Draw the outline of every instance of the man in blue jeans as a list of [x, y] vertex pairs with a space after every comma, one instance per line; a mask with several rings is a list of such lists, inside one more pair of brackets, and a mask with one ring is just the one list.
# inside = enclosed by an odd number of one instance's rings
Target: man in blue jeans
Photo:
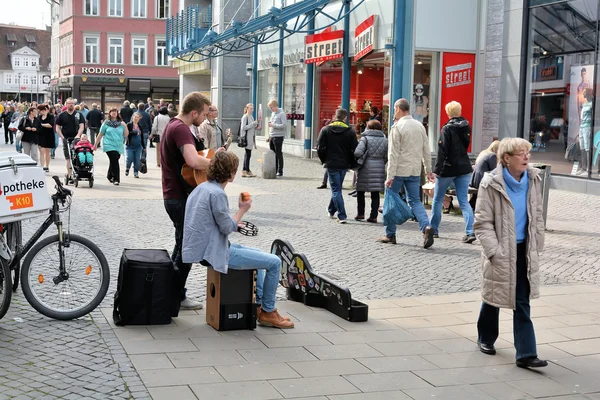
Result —
[[333, 219], [337, 211], [338, 222], [344, 224], [348, 221], [343, 198], [342, 187], [347, 169], [351, 169], [355, 163], [354, 151], [358, 144], [357, 138], [353, 129], [347, 125], [345, 121], [348, 114], [347, 110], [343, 109], [336, 110], [335, 121], [323, 128], [320, 133], [317, 142], [317, 150], [320, 160], [327, 169], [332, 195], [328, 208], [329, 217]]
[[[404, 187], [409, 205], [418, 221], [423, 235], [423, 247], [428, 248], [432, 246], [434, 241], [434, 230], [429, 224], [429, 218], [420, 199], [420, 192], [421, 170], [423, 165], [429, 178], [434, 179], [431, 170], [431, 154], [426, 131], [421, 122], [414, 120], [410, 114], [410, 105], [406, 99], [398, 99], [394, 105], [394, 111], [397, 122], [392, 126], [388, 138], [388, 158], [386, 187], [397, 194]], [[385, 228], [385, 236], [378, 238], [378, 242], [390, 244], [396, 244], [396, 224], [387, 224]]]

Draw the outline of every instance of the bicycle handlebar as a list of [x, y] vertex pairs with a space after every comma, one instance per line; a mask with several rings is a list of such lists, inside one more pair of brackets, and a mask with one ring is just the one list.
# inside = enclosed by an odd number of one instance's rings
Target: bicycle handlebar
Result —
[[63, 200], [66, 199], [67, 196], [71, 196], [72, 195], [72, 191], [68, 189], [64, 188], [58, 176], [53, 176], [53, 178], [56, 184], [56, 188], [58, 197]]

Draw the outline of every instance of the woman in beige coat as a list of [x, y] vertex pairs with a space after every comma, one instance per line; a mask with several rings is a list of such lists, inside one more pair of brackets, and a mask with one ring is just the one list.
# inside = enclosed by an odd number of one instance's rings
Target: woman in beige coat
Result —
[[528, 165], [531, 146], [529, 142], [520, 138], [506, 138], [501, 141], [498, 150], [498, 167], [484, 176], [479, 189], [475, 212], [474, 231], [482, 245], [483, 275], [482, 297], [483, 301], [478, 322], [478, 346], [483, 353], [492, 355], [496, 352], [494, 347], [499, 331], [499, 308], [513, 308], [514, 343], [516, 350], [516, 366], [524, 368], [547, 366], [547, 362], [537, 358], [536, 342], [533, 324], [530, 317], [530, 299], [539, 297], [539, 251], [543, 250], [544, 238], [544, 226], [540, 182], [540, 170]]

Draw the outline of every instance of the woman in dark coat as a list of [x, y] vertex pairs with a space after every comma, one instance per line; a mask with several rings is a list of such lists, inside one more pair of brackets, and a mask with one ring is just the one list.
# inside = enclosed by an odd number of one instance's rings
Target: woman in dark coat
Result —
[[430, 224], [434, 229], [434, 235], [438, 235], [438, 229], [441, 221], [442, 207], [445, 194], [450, 184], [454, 183], [456, 193], [466, 226], [466, 234], [463, 238], [463, 243], [471, 243], [476, 240], [473, 228], [474, 217], [473, 210], [468, 201], [468, 189], [472, 171], [471, 163], [467, 152], [471, 138], [471, 127], [468, 121], [461, 116], [462, 106], [457, 101], [452, 101], [444, 107], [450, 120], [443, 126], [438, 144], [438, 154], [434, 172], [436, 176], [431, 218]]
[[384, 189], [384, 184], [386, 177], [385, 166], [387, 162], [388, 148], [388, 142], [383, 132], [381, 123], [374, 118], [367, 123], [367, 128], [363, 133], [354, 154], [361, 165], [360, 161], [362, 158], [362, 165], [359, 169], [356, 187], [358, 207], [356, 220], [360, 221], [365, 219], [365, 192], [371, 192], [371, 208], [370, 215], [367, 221], [373, 223], [377, 223], [377, 218], [380, 199], [380, 194]]
[[39, 154], [38, 152], [39, 132], [40, 128], [39, 121], [37, 118], [37, 108], [31, 107], [28, 110], [25, 118], [21, 120], [18, 129], [19, 131], [23, 132], [21, 137], [22, 153], [28, 155], [37, 163]]
[[49, 107], [45, 103], [38, 106], [39, 113], [38, 120], [40, 128], [39, 133], [39, 142], [40, 164], [45, 171], [49, 171], [50, 155], [50, 150], [55, 147], [54, 124], [54, 116], [49, 113]]
[[[476, 160], [473, 174], [469, 186], [478, 190], [485, 173], [492, 171], [497, 167], [497, 153], [500, 141], [494, 140], [488, 148], [480, 152]], [[476, 206], [477, 196], [477, 191], [471, 195], [469, 202], [474, 211]]]

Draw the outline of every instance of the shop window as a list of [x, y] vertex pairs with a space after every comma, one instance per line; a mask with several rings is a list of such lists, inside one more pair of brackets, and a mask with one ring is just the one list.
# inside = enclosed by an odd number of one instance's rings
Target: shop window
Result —
[[98, 16], [99, 14], [99, 1], [101, 0], [84, 0], [84, 15], [89, 16]]
[[597, 80], [598, 70], [596, 49], [597, 23], [597, 0], [581, 0], [549, 4], [530, 9], [529, 41], [528, 45], [527, 100], [523, 135], [532, 145], [531, 162], [551, 165], [553, 174], [598, 178], [600, 167], [600, 136], [598, 124], [594, 123], [594, 113], [597, 117], [600, 112], [596, 100], [593, 82]]
[[109, 64], [123, 64], [123, 38], [121, 37], [115, 38], [117, 37], [109, 37]]
[[272, 99], [278, 99], [278, 77], [277, 72], [270, 69], [265, 70], [259, 70], [258, 76], [257, 100], [258, 104], [255, 106], [257, 115], [262, 111], [262, 125], [260, 131], [257, 131], [257, 135], [269, 135], [269, 130], [268, 123], [272, 113], [266, 104]]
[[286, 132], [286, 138], [298, 140], [303, 140], [304, 136], [305, 97], [306, 89], [306, 77], [305, 70], [301, 64], [288, 66], [284, 67], [284, 88], [283, 97], [284, 99], [282, 107], [287, 116], [287, 120], [288, 126]]
[[123, 106], [123, 102], [125, 101], [125, 91], [116, 91], [107, 89], [105, 92], [105, 98], [104, 111], [110, 110], [111, 108], [115, 108], [119, 109]]
[[413, 74], [412, 99], [410, 99], [410, 113], [413, 118], [423, 123], [428, 135], [429, 139], [430, 150], [435, 153], [437, 150], [437, 143], [439, 135], [439, 111], [437, 105], [438, 87], [439, 53], [424, 52], [416, 51], [415, 56], [413, 70]]

